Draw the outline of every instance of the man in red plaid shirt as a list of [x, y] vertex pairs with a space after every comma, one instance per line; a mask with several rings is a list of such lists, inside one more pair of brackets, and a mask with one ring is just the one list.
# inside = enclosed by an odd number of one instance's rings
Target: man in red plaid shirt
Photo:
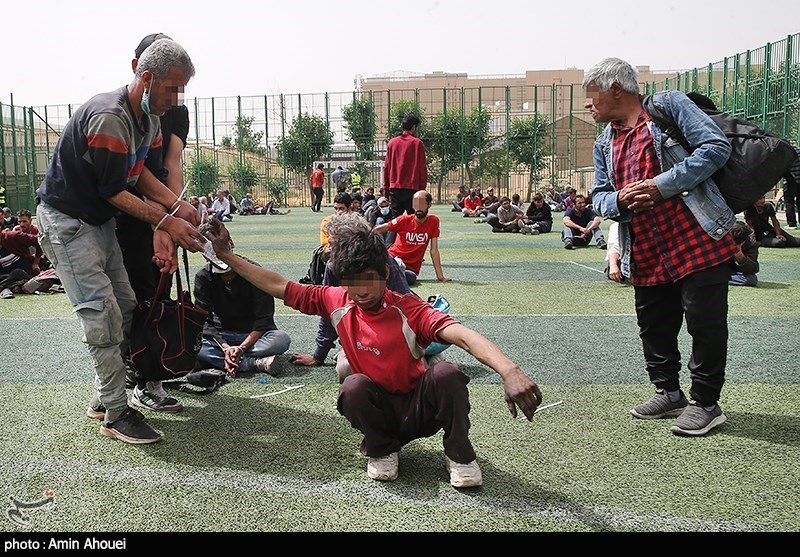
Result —
[[[737, 219], [709, 177], [727, 161], [732, 147], [720, 129], [683, 92], [667, 91], [655, 94], [652, 100], [672, 117], [693, 148], [691, 154], [667, 138], [643, 111], [636, 69], [624, 61], [609, 57], [588, 71], [582, 83], [587, 92], [586, 106], [596, 122], [610, 122], [594, 146], [595, 183], [592, 189], [593, 205], [603, 217], [620, 222], [621, 272], [633, 281], [638, 322], [650, 381], [657, 389], [652, 399], [631, 409], [632, 415], [643, 420], [677, 416], [670, 429], [674, 434], [703, 435], [727, 420], [718, 403], [724, 381], [728, 338], [727, 315], [728, 283], [737, 246], [728, 233]], [[691, 378], [690, 401], [682, 393], [679, 380], [681, 365], [678, 337], [684, 318], [693, 341], [689, 369]]]

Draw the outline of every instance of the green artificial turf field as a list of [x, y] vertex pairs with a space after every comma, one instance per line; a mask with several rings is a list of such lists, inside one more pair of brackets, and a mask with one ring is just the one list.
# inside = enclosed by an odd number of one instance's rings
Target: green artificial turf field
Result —
[[[489, 228], [436, 205], [442, 224], [440, 243], [444, 273], [454, 281], [438, 284], [427, 256], [416, 294], [443, 294], [451, 304], [451, 315], [494, 341], [542, 387], [544, 403], [563, 402], [538, 414], [532, 423], [509, 416], [498, 376], [455, 346], [445, 354], [470, 377], [471, 435], [485, 479], [482, 488], [458, 491], [449, 485], [439, 435], [409, 443], [401, 452], [400, 479], [389, 484], [372, 481], [365, 474], [366, 459], [357, 452], [360, 436], [335, 409], [338, 382], [331, 362], [315, 369], [295, 366], [279, 355], [276, 376], [244, 374], [208, 397], [179, 393], [186, 409], [175, 416], [145, 412], [165, 440], [150, 446], [130, 446], [98, 435], [98, 423], [83, 415], [92, 392], [93, 369], [66, 295], [19, 296], [0, 302], [0, 498], [35, 503], [51, 490], [54, 503], [27, 511], [27, 528], [7, 512], [0, 519], [0, 532], [300, 532], [419, 532], [798, 531], [800, 527], [800, 366], [795, 349], [800, 321], [800, 250], [761, 249], [759, 287], [730, 289], [728, 376], [721, 402], [729, 421], [705, 438], [681, 438], [669, 433], [670, 420], [635, 420], [628, 410], [653, 394], [644, 370], [633, 305], [633, 289], [607, 281], [602, 273], [605, 252], [593, 247], [563, 250], [558, 232], [537, 236], [491, 233]], [[320, 215], [298, 207], [290, 215], [238, 217], [228, 225], [238, 252], [296, 281], [306, 273], [312, 250], [318, 245]], [[276, 322], [293, 337], [290, 352], [312, 352], [318, 320], [277, 304]], [[686, 362], [691, 340], [684, 329], [680, 344]], [[299, 385], [303, 386], [274, 396], [251, 398]], [[192, 274], [203, 261], [192, 254]]]

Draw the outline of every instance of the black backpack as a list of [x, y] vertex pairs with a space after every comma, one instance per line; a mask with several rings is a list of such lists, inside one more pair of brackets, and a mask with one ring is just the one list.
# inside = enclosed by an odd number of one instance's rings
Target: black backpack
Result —
[[[761, 197], [775, 186], [788, 171], [797, 156], [792, 146], [786, 141], [760, 128], [751, 122], [733, 116], [725, 112], [720, 112], [706, 96], [696, 93], [688, 93], [688, 97], [703, 110], [725, 134], [732, 146], [732, 152], [726, 164], [714, 173], [711, 177], [725, 200], [734, 213], [739, 213], [751, 206]], [[645, 111], [656, 125], [668, 136], [682, 145], [690, 154], [693, 150], [673, 120], [652, 102], [652, 95], [646, 95], [642, 102]]]

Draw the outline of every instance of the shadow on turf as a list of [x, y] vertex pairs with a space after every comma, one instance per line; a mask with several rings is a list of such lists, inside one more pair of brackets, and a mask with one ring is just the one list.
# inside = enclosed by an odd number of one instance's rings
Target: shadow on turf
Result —
[[[437, 433], [431, 441], [411, 441], [400, 453], [400, 478], [394, 482], [372, 482], [365, 477], [366, 459], [357, 452], [361, 436], [338, 414], [327, 415], [281, 406], [280, 400], [254, 399], [228, 395], [222, 390], [210, 396], [200, 398], [205, 406], [189, 406], [180, 414], [181, 420], [168, 419], [157, 414], [148, 413], [148, 422], [164, 433], [165, 441], [147, 447], [154, 457], [173, 464], [201, 469], [214, 468], [268, 475], [283, 476], [309, 482], [308, 496], [315, 496], [314, 483], [361, 478], [370, 489], [382, 490], [404, 500], [435, 504], [441, 499], [443, 486], [449, 482], [442, 451], [420, 446], [423, 442], [440, 443], [442, 433]], [[478, 459], [484, 478], [484, 487], [458, 490], [460, 494], [471, 497], [477, 509], [539, 515], [546, 520], [556, 515], [578, 522], [596, 531], [609, 531], [614, 529], [600, 513], [574, 502], [562, 493], [541, 487], [533, 481], [509, 474], [478, 453]], [[335, 405], [336, 387], [331, 387], [331, 406]]]
[[800, 416], [792, 415], [783, 415], [761, 414], [745, 412], [726, 412], [728, 420], [719, 430], [719, 434], [730, 435], [749, 439], [760, 440], [775, 444], [779, 444], [794, 447], [800, 447], [800, 438], [798, 434], [800, 430]]
[[759, 289], [774, 290], [781, 290], [790, 288], [790, 285], [785, 283], [773, 282], [763, 281], [759, 281], [757, 286]]

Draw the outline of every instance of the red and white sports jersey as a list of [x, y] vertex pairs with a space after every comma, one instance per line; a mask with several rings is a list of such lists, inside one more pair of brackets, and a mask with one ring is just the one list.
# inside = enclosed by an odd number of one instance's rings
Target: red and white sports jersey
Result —
[[419, 377], [425, 372], [424, 351], [431, 342], [440, 341], [438, 333], [448, 326], [459, 322], [413, 294], [400, 295], [387, 289], [377, 311], [364, 311], [350, 299], [344, 287], [308, 286], [288, 281], [284, 297], [284, 304], [309, 315], [318, 315], [329, 318], [337, 332], [344, 351], [353, 372], [365, 374], [387, 391], [393, 393], [407, 393], [413, 390]]

